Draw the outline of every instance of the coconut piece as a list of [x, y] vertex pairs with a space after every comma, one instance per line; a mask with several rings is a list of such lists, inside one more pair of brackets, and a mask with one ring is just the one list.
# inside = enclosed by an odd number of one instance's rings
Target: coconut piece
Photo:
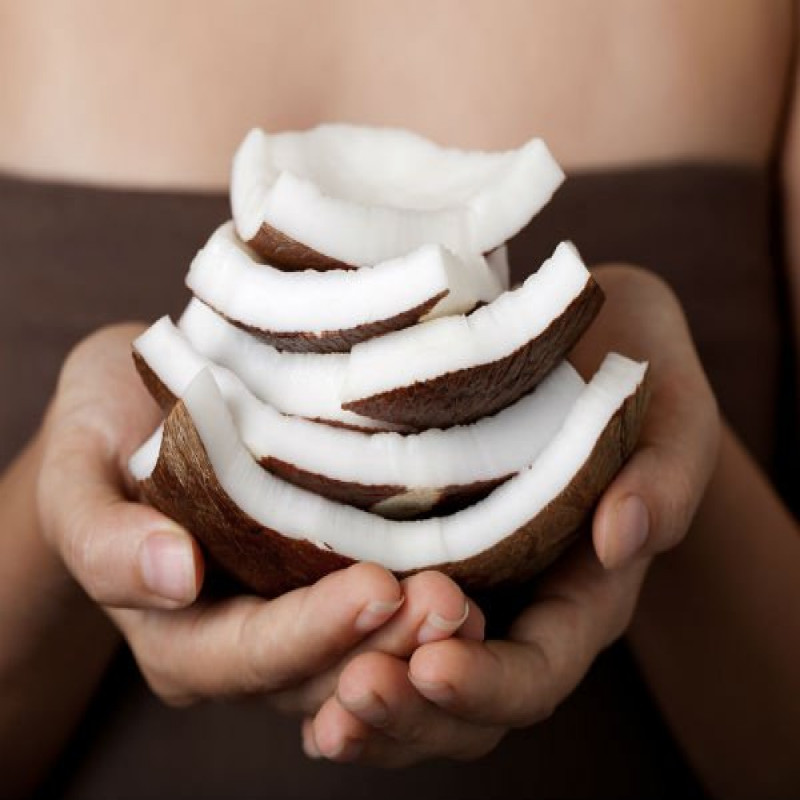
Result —
[[510, 287], [510, 266], [508, 258], [508, 249], [506, 245], [502, 245], [486, 255], [486, 262], [489, 267], [494, 273], [503, 291], [507, 291]]
[[534, 138], [518, 149], [502, 152], [467, 151], [442, 147], [416, 134], [397, 129], [328, 124], [306, 131], [269, 135], [255, 128], [245, 138], [234, 157], [231, 184], [231, 201], [238, 234], [273, 264], [289, 269], [323, 269], [370, 265], [401, 256], [429, 242], [439, 243], [458, 253], [488, 253], [513, 236], [544, 206], [565, 177], [542, 140]]
[[355, 560], [375, 561], [402, 575], [428, 568], [442, 570], [472, 592], [526, 579], [547, 566], [574, 537], [601, 494], [635, 446], [645, 405], [644, 383], [647, 366], [610, 354], [572, 407], [562, 426], [534, 462], [478, 503], [452, 515], [415, 521], [393, 521], [323, 498], [263, 471], [244, 447], [211, 373], [205, 370], [190, 385], [161, 428], [133, 457], [129, 467], [149, 502], [194, 533], [217, 562], [250, 589], [269, 597], [308, 583]]
[[469, 315], [437, 319], [357, 345], [350, 354], [342, 407], [364, 416], [418, 428], [439, 427], [470, 422], [507, 406], [532, 389], [570, 351], [602, 306], [603, 294], [571, 244], [562, 242], [547, 261], [519, 287]]
[[199, 300], [192, 298], [177, 324], [194, 350], [205, 358], [233, 371], [254, 395], [284, 413], [362, 430], [409, 430], [402, 426], [398, 426], [365, 417], [341, 408], [342, 389], [346, 376], [349, 354], [288, 353], [279, 351], [228, 322]]
[[404, 436], [394, 433], [366, 433], [342, 429], [283, 414], [257, 399], [231, 371], [214, 365], [193, 350], [187, 338], [164, 316], [133, 342], [135, 364], [149, 390], [166, 410], [183, 395], [201, 371], [210, 367], [245, 446], [262, 465], [284, 479], [322, 495], [393, 518], [410, 518], [427, 512], [461, 506], [485, 494], [531, 462], [559, 428], [585, 384], [567, 361], [556, 368], [535, 391], [495, 416], [484, 418], [474, 424]]
[[357, 342], [428, 319], [471, 310], [479, 303], [493, 300], [503, 291], [498, 279], [482, 257], [459, 258], [438, 245], [426, 245], [405, 256], [355, 270], [286, 272], [256, 261], [251, 251], [239, 239], [231, 223], [225, 223], [214, 233], [192, 262], [186, 282], [194, 294], [234, 323], [281, 349], [298, 352], [344, 352]]

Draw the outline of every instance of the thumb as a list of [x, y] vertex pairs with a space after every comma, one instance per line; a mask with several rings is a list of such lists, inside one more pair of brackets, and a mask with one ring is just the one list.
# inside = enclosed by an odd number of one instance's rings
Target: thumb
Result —
[[199, 547], [187, 531], [152, 508], [131, 501], [126, 497], [123, 475], [118, 462], [101, 438], [85, 430], [56, 433], [46, 449], [37, 487], [40, 516], [45, 536], [57, 550], [68, 568], [90, 597], [102, 605], [147, 608], [178, 608], [189, 604], [197, 597], [203, 578], [203, 560]]
[[703, 373], [698, 364], [695, 370], [663, 370], [660, 376], [655, 374], [651, 389], [651, 400], [637, 449], [604, 494], [595, 513], [593, 524], [593, 539], [597, 556], [606, 568], [615, 568], [626, 564], [639, 556], [651, 556], [675, 546], [685, 535], [696, 512], [716, 463], [720, 426], [716, 403]]

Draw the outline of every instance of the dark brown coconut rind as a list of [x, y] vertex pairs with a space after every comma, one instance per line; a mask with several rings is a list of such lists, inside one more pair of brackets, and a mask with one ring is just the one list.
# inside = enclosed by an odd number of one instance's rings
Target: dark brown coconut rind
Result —
[[334, 427], [365, 433], [371, 434], [379, 432], [391, 432], [406, 433], [414, 431], [406, 426], [392, 425], [388, 422], [385, 427], [378, 425], [374, 427], [367, 427], [349, 423], [339, 420], [328, 420], [318, 417], [306, 418], [310, 421]]
[[[510, 475], [466, 485], [451, 485], [441, 488], [409, 491], [407, 487], [396, 485], [365, 485], [342, 481], [307, 471], [277, 458], [268, 456], [257, 459], [263, 467], [287, 481], [333, 500], [376, 512], [385, 517], [395, 519], [411, 519], [427, 513], [440, 513], [465, 507], [487, 495], [496, 486], [508, 479]], [[177, 399], [149, 366], [139, 353], [134, 348], [133, 359], [137, 370], [148, 391], [164, 412], [168, 414]], [[329, 423], [323, 420], [314, 420], [320, 424], [328, 424], [339, 427], [350, 428], [347, 424]], [[376, 433], [374, 429], [358, 429], [370, 434]]]
[[212, 305], [207, 303], [218, 314], [235, 326], [245, 331], [281, 351], [300, 353], [332, 353], [349, 352], [354, 345], [372, 338], [408, 327], [417, 323], [447, 295], [447, 291], [443, 291], [414, 307], [392, 317], [360, 325], [352, 328], [318, 333], [300, 331], [290, 332], [277, 332], [258, 328], [229, 317]]
[[355, 266], [325, 255], [301, 243], [263, 221], [255, 236], [247, 241], [247, 245], [251, 247], [266, 263], [286, 271], [299, 271], [310, 269], [321, 271], [336, 269], [355, 269]]
[[593, 511], [598, 501], [633, 451], [638, 440], [649, 396], [648, 384], [646, 379], [612, 417], [595, 445], [590, 456], [564, 490], [529, 522], [491, 548], [471, 558], [433, 567], [447, 574], [460, 584], [475, 592], [489, 590], [499, 586], [510, 586], [524, 582], [546, 569], [588, 526]]
[[416, 429], [442, 428], [469, 423], [502, 410], [532, 390], [565, 356], [581, 337], [599, 311], [605, 296], [597, 283], [591, 277], [580, 295], [539, 335], [509, 355], [496, 361], [459, 370], [343, 404], [344, 409], [378, 420], [411, 426]]
[[215, 562], [244, 586], [266, 597], [273, 597], [298, 587], [309, 584], [328, 573], [352, 564], [353, 560], [317, 546], [308, 541], [291, 539], [260, 525], [236, 506], [219, 484], [200, 438], [183, 403], [178, 401], [166, 419], [158, 461], [151, 475], [139, 483], [143, 497], [152, 505], [192, 532]]
[[305, 470], [295, 465], [270, 456], [257, 459], [262, 467], [286, 481], [332, 500], [364, 509], [391, 519], [413, 519], [425, 514], [465, 507], [488, 494], [491, 490], [508, 479], [510, 475], [491, 480], [479, 481], [466, 485], [450, 485], [443, 487], [411, 489], [400, 485], [367, 485], [339, 480]]
[[[135, 367], [148, 391], [163, 411], [167, 414], [177, 399], [171, 391], [160, 379], [134, 347], [132, 354]], [[309, 418], [309, 421], [334, 427], [370, 434], [382, 432], [403, 432], [402, 426], [370, 427], [361, 426], [337, 420], [326, 420], [315, 416], [315, 418]], [[405, 432], [409, 431], [406, 427]]]
[[132, 351], [132, 356], [135, 367], [145, 387], [164, 413], [168, 413], [175, 403], [177, 399], [173, 394], [150, 367], [138, 351], [134, 348]]
[[[323, 271], [338, 269], [356, 269], [358, 266], [341, 261], [317, 251], [289, 236], [263, 221], [254, 237], [246, 241], [247, 245], [265, 262], [284, 271], [302, 271], [308, 269]], [[506, 244], [502, 243], [485, 255], [490, 256]]]
[[[135, 367], [148, 391], [163, 411], [167, 414], [177, 399], [171, 391], [160, 379], [134, 347], [132, 354]], [[318, 417], [304, 418], [312, 422], [323, 424], [328, 426], [370, 434], [382, 432], [411, 432], [410, 428], [388, 424], [386, 426], [366, 427], [337, 420], [328, 420]]]
[[[315, 581], [326, 574], [351, 564], [353, 560], [304, 540], [293, 540], [254, 521], [233, 503], [219, 484], [191, 418], [182, 402], [177, 402], [166, 421], [161, 449], [153, 474], [139, 484], [143, 495], [152, 505], [191, 531], [221, 567], [251, 590], [269, 598]], [[485, 590], [526, 580], [547, 567], [575, 538], [603, 492], [632, 451], [637, 440], [646, 404], [646, 389], [643, 383], [614, 415], [599, 438], [591, 454], [569, 485], [536, 517], [492, 547], [464, 561], [425, 566], [449, 574], [468, 591]]]

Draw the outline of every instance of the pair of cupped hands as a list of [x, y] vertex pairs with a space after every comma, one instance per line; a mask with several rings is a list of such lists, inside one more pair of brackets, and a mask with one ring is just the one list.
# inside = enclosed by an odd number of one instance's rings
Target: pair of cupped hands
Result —
[[202, 554], [190, 533], [138, 501], [127, 474], [126, 460], [156, 426], [159, 414], [133, 371], [129, 345], [142, 327], [129, 325], [106, 328], [81, 343], [67, 359], [44, 428], [44, 455], [39, 479], [38, 508], [43, 533], [87, 595], [102, 606], [124, 636], [153, 692], [177, 707], [209, 698], [247, 695], [267, 697], [278, 710], [302, 715], [302, 743], [308, 756], [389, 766], [408, 765], [434, 756], [470, 760], [491, 751], [509, 730], [543, 721], [578, 684], [599, 652], [623, 634], [630, 622], [648, 565], [656, 554], [676, 545], [685, 536], [716, 462], [719, 421], [715, 401], [697, 357], [681, 308], [664, 283], [639, 268], [607, 265], [593, 273], [608, 297], [603, 310], [570, 359], [587, 376], [610, 349], [650, 362], [650, 403], [636, 452], [604, 494], [594, 514], [590, 536], [569, 551], [537, 586], [533, 597], [500, 640], [486, 640], [483, 610], [441, 573], [424, 572], [400, 581], [376, 564], [357, 564], [271, 601], [244, 595], [220, 600], [197, 599], [204, 573]]

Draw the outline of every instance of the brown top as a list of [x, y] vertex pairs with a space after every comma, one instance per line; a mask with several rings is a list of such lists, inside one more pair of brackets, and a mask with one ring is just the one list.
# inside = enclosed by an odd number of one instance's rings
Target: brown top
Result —
[[[501, 797], [696, 796], [700, 791], [658, 715], [623, 643], [601, 656], [583, 684], [547, 723], [510, 735], [491, 756], [471, 764], [429, 764], [397, 773], [308, 761], [302, 756], [297, 722], [280, 719], [257, 701], [239, 705], [213, 704], [182, 711], [166, 709], [149, 695], [126, 655], [121, 656], [48, 789], [62, 796], [88, 798], [209, 797], [398, 797]], [[540, 263], [562, 237], [575, 240], [587, 261], [622, 260], [645, 264], [666, 278], [681, 297], [724, 413], [763, 465], [774, 466], [779, 420], [781, 341], [787, 341], [770, 224], [771, 198], [768, 178], [751, 168], [682, 165], [572, 176], [547, 208], [512, 245], [512, 268], [517, 281]], [[0, 415], [0, 464], [5, 464], [35, 428], [68, 349], [85, 334], [104, 323], [133, 318], [148, 320], [180, 311], [188, 296], [182, 281], [192, 255], [229, 212], [224, 196], [99, 189], [0, 178], [0, 381], [4, 389]]]

